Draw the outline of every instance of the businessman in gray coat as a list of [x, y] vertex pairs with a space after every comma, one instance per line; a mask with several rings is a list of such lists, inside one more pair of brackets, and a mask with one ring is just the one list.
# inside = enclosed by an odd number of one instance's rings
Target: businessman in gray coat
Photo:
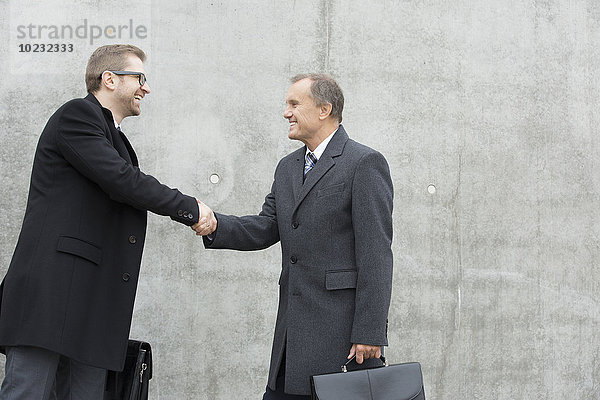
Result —
[[330, 76], [317, 74], [295, 75], [286, 97], [285, 117], [290, 123], [289, 138], [302, 141], [306, 145], [283, 158], [276, 168], [273, 185], [258, 215], [240, 217], [215, 213], [217, 227], [214, 233], [204, 238], [205, 247], [215, 249], [260, 250], [281, 241], [282, 257], [279, 303], [272, 350], [268, 383], [263, 399], [309, 399], [311, 375], [339, 371], [340, 365], [353, 356], [361, 367], [378, 365], [382, 346], [387, 345], [387, 320], [392, 284], [392, 221], [393, 189], [388, 164], [380, 153], [350, 139], [341, 123], [344, 98], [341, 89]]

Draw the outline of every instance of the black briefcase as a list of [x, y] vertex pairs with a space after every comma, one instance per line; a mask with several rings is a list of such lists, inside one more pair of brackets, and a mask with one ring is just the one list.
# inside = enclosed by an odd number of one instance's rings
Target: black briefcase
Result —
[[108, 371], [105, 391], [104, 400], [148, 400], [148, 395], [149, 381], [152, 377], [152, 357], [150, 344], [146, 342], [134, 340], [129, 340], [124, 368], [122, 372]]
[[385, 357], [381, 356], [382, 366], [378, 367], [347, 372], [347, 365], [352, 359], [342, 366], [342, 372], [310, 376], [312, 400], [425, 400], [421, 367], [418, 362], [390, 365], [386, 362]]

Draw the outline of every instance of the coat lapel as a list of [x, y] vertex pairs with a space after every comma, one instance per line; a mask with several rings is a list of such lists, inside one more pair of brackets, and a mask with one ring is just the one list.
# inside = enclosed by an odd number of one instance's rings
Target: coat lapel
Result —
[[300, 192], [303, 186], [304, 156], [306, 152], [306, 145], [296, 151], [293, 163], [292, 172], [292, 183], [293, 195], [296, 200], [300, 194]]
[[[334, 135], [324, 152], [317, 163], [307, 175], [303, 185], [299, 189], [299, 193], [294, 192], [296, 199], [296, 203], [294, 211], [297, 209], [303, 200], [316, 184], [335, 164], [335, 158], [342, 154], [345, 144], [348, 139], [347, 134], [342, 126], [340, 125], [338, 130]], [[304, 162], [304, 158], [302, 155], [301, 162], [301, 168], [299, 168], [300, 174], [303, 174]], [[300, 176], [300, 183], [302, 179]]]
[[138, 160], [136, 154], [127, 138], [123, 132], [118, 132], [120, 135], [120, 137], [125, 145], [132, 164], [134, 166], [139, 166]]
[[128, 162], [135, 166], [139, 166], [137, 157], [130, 143], [124, 134], [116, 129], [112, 113], [101, 105], [94, 95], [88, 94], [85, 99], [100, 107], [101, 110], [109, 129], [110, 135], [109, 139], [119, 154]]

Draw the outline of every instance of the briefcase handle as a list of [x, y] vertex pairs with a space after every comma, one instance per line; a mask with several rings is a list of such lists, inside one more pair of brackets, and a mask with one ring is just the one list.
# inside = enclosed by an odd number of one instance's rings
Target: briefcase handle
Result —
[[[356, 358], [356, 355], [355, 355], [350, 359], [345, 363], [345, 364], [341, 366], [341, 371], [344, 372], [348, 372], [347, 369], [348, 364]], [[382, 354], [379, 359], [382, 361], [383, 367], [387, 367], [389, 365], [386, 359]]]

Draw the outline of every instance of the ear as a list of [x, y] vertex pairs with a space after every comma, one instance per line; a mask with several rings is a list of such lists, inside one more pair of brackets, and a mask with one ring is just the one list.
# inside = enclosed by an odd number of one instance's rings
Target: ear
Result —
[[108, 71], [104, 71], [101, 78], [101, 86], [103, 86], [110, 90], [114, 90], [116, 88], [117, 84], [116, 75], [113, 74]]
[[332, 104], [330, 103], [326, 103], [320, 106], [319, 120], [324, 120], [328, 118], [331, 114], [332, 108]]

